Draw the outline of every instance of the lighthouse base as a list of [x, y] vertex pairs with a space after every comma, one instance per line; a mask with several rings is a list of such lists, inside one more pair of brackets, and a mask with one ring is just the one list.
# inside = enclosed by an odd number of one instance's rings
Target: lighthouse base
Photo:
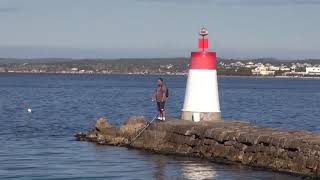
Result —
[[186, 111], [182, 111], [181, 119], [183, 120], [196, 121], [194, 122], [201, 121], [217, 121], [221, 120], [221, 113], [219, 112], [198, 112]]

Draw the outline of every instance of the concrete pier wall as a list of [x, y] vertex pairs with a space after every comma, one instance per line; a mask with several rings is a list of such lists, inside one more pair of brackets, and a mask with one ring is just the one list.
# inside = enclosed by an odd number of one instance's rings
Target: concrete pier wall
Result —
[[292, 131], [284, 129], [264, 128], [258, 127], [248, 123], [233, 121], [202, 122], [196, 123], [189, 121], [174, 120], [166, 122], [157, 122], [153, 124], [138, 138], [131, 144], [130, 143], [133, 138], [144, 125], [143, 119], [137, 120], [133, 120], [136, 118], [129, 118], [128, 122], [120, 128], [115, 128], [108, 125], [102, 125], [85, 134], [80, 133], [76, 135], [78, 140], [84, 140], [93, 141], [100, 144], [119, 145], [123, 145], [166, 154], [173, 154], [205, 158], [215, 162], [224, 162], [239, 163], [250, 166], [271, 169], [277, 171], [284, 172], [313, 177], [320, 177], [320, 134], [318, 133], [303, 131]]

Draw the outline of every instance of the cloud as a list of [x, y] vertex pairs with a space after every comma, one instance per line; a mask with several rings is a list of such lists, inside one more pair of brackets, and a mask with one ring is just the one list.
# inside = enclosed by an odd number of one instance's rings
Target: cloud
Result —
[[165, 3], [186, 4], [191, 4], [189, 3], [196, 4], [200, 4], [198, 5], [205, 4], [203, 5], [212, 4], [226, 6], [276, 6], [297, 5], [320, 5], [320, 0], [138, 0], [136, 1], [144, 2]]
[[19, 11], [19, 9], [17, 8], [0, 8], [0, 13], [10, 13]]

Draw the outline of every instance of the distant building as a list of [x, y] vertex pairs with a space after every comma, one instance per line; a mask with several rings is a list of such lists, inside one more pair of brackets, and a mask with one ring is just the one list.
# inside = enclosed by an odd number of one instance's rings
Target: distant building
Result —
[[169, 64], [168, 66], [167, 64], [167, 69], [170, 69], [174, 67], [174, 65], [173, 64]]
[[71, 68], [71, 71], [78, 71], [78, 68]]
[[245, 67], [248, 68], [254, 68], [258, 66], [252, 62], [247, 62], [249, 63], [246, 63]]
[[282, 75], [287, 76], [302, 77], [306, 75], [306, 72], [286, 72]]
[[290, 71], [291, 69], [286, 66], [281, 66], [280, 69], [282, 71]]
[[238, 61], [234, 63], [229, 64], [232, 66], [235, 67], [243, 67], [246, 65], [240, 61]]
[[265, 76], [274, 76], [275, 75], [275, 71], [271, 71], [265, 70], [267, 71], [260, 71], [260, 75]]
[[320, 67], [306, 67], [306, 74], [311, 75], [320, 75]]
[[254, 75], [269, 76], [273, 76], [275, 75], [275, 71], [269, 69], [269, 67], [263, 66], [264, 65], [260, 66], [252, 70], [252, 74]]
[[269, 70], [272, 71], [279, 71], [280, 69], [280, 67], [274, 66], [269, 66]]

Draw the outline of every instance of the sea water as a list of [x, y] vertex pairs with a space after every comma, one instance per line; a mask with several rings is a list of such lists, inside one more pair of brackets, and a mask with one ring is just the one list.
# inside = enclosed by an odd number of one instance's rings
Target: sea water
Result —
[[[93, 127], [97, 118], [106, 117], [112, 125], [119, 126], [130, 115], [143, 115], [150, 120], [156, 113], [156, 108], [151, 99], [158, 76], [126, 75], [72, 75], [50, 74], [5, 74], [0, 74], [0, 179], [143, 179], [299, 179], [298, 177], [239, 165], [228, 165], [212, 163], [202, 159], [160, 155], [138, 150], [127, 149], [123, 147], [103, 146], [92, 143], [75, 141], [73, 135], [80, 131], [84, 132]], [[320, 112], [320, 80], [261, 78], [242, 78], [220, 77], [219, 81], [220, 101], [223, 118], [247, 121], [258, 125], [279, 128], [301, 129], [312, 131], [320, 131], [320, 120], [318, 116]], [[167, 113], [169, 117], [179, 117], [183, 103], [186, 80], [185, 76], [162, 76], [171, 92], [167, 104]], [[28, 107], [32, 109], [31, 113], [27, 112]]]

